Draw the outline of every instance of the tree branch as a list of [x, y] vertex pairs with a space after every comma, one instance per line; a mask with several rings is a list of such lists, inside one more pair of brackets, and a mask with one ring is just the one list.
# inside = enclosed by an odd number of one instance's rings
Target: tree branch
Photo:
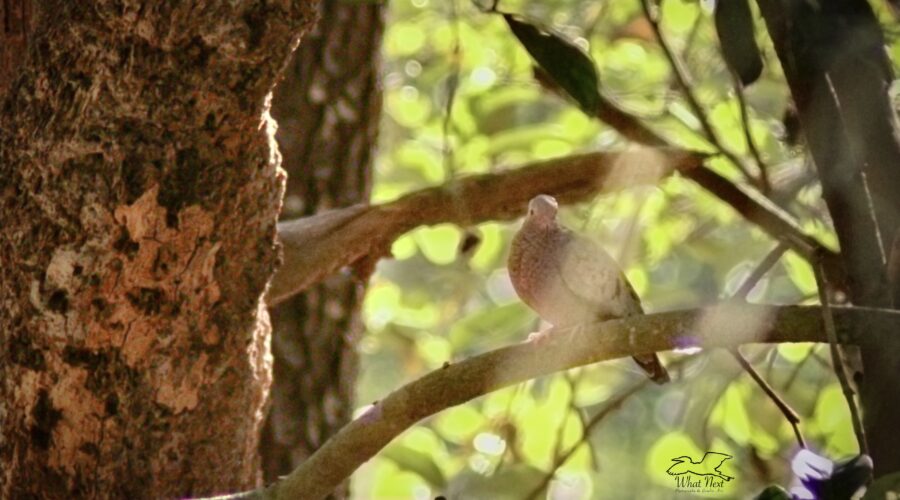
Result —
[[[739, 364], [751, 377], [782, 413], [793, 429], [796, 438], [800, 447], [806, 448], [806, 444], [799, 426], [800, 417], [789, 405], [756, 370], [753, 366], [740, 351], [737, 346], [728, 350]], [[763, 277], [778, 261], [788, 248], [780, 242], [756, 267], [732, 297], [741, 300], [745, 299]]]
[[278, 232], [284, 251], [283, 264], [273, 278], [266, 299], [269, 306], [274, 305], [347, 265], [370, 266], [389, 253], [390, 246], [397, 237], [418, 226], [445, 223], [468, 225], [491, 220], [511, 219], [522, 215], [529, 199], [540, 194], [551, 194], [564, 204], [586, 200], [598, 193], [610, 192], [637, 185], [653, 185], [676, 170], [686, 172], [698, 168], [706, 155], [673, 148], [639, 148], [631, 151], [618, 153], [593, 153], [566, 157], [530, 164], [513, 170], [465, 177], [442, 185], [414, 192], [386, 204], [370, 206], [357, 205], [278, 224]]
[[660, 47], [669, 64], [674, 77], [684, 97], [700, 124], [705, 139], [723, 154], [745, 177], [749, 181], [753, 183], [757, 182], [740, 156], [725, 146], [721, 141], [694, 93], [692, 84], [686, 68], [671, 48], [662, 33], [658, 18], [651, 11], [649, 0], [639, 0], [645, 16], [653, 31]]
[[[727, 302], [708, 308], [652, 314], [559, 330], [546, 336], [541, 343], [526, 342], [498, 349], [443, 367], [393, 392], [346, 426], [292, 473], [269, 487], [250, 493], [242, 493], [240, 497], [308, 499], [322, 498], [397, 436], [417, 422], [447, 408], [464, 403], [482, 395], [523, 381], [576, 367], [616, 358], [686, 347], [727, 348], [747, 343], [770, 342], [827, 342], [822, 326], [822, 311], [820, 306], [765, 306]], [[832, 307], [831, 312], [839, 339], [851, 334], [861, 324], [877, 323], [888, 330], [896, 331], [900, 326], [900, 311], [859, 308]], [[867, 335], [855, 341], [872, 343], [878, 341]]]
[[800, 417], [787, 402], [784, 401], [780, 396], [756, 370], [748, 360], [743, 355], [737, 347], [728, 350], [738, 363], [750, 376], [776, 406], [791, 426], [794, 432], [798, 445], [802, 448], [806, 448], [806, 443], [799, 426], [800, 422]]
[[[843, 288], [846, 278], [837, 254], [821, 245], [816, 239], [805, 234], [791, 216], [763, 195], [742, 189], [718, 173], [705, 166], [699, 166], [684, 173], [685, 177], [689, 178], [730, 206], [747, 220], [754, 223], [773, 238], [784, 243], [812, 264], [824, 258], [824, 265], [831, 282]], [[602, 96], [594, 116], [614, 129], [624, 137], [641, 144], [656, 147], [673, 147], [670, 143], [635, 117], [623, 110], [612, 101]]]
[[861, 413], [855, 399], [855, 392], [850, 384], [843, 352], [835, 325], [834, 312], [827, 282], [821, 267], [813, 265], [813, 269], [816, 279], [823, 317], [824, 328], [829, 345], [833, 368], [838, 379], [850, 413], [852, 426], [858, 442], [860, 453], [869, 454], [867, 439], [862, 422]]
[[[526, 500], [533, 500], [538, 498], [541, 493], [545, 491], [561, 466], [570, 459], [573, 454], [584, 444], [590, 445], [591, 433], [604, 419], [620, 408], [633, 396], [652, 383], [652, 379], [646, 377], [642, 378], [606, 401], [604, 406], [587, 421], [583, 423], [582, 438], [561, 454], [555, 454], [551, 468], [544, 476], [541, 482], [532, 489]], [[668, 363], [666, 367], [671, 373], [676, 367], [681, 368], [685, 361], [691, 359], [694, 355], [680, 358], [671, 363]]]
[[[284, 250], [283, 263], [274, 276], [266, 297], [270, 307], [303, 290], [341, 268], [353, 264], [363, 267], [371, 266], [389, 252], [390, 245], [397, 237], [418, 226], [445, 223], [468, 225], [491, 220], [507, 220], [520, 216], [528, 200], [539, 194], [551, 194], [564, 204], [586, 200], [599, 193], [606, 193], [637, 185], [653, 185], [676, 170], [722, 199], [745, 218], [810, 261], [824, 255], [825, 265], [832, 282], [842, 283], [836, 255], [800, 229], [785, 212], [763, 197], [744, 191], [717, 173], [703, 166], [704, 155], [666, 146], [616, 153], [592, 153], [547, 160], [503, 172], [471, 176], [408, 194], [395, 201], [376, 206], [356, 205], [278, 224], [278, 234]], [[597, 111], [600, 118], [634, 141], [665, 144], [663, 139], [607, 100]]]
[[748, 150], [754, 159], [760, 172], [759, 182], [761, 191], [768, 195], [771, 191], [772, 186], [768, 174], [768, 167], [759, 150], [753, 137], [750, 121], [750, 111], [744, 91], [744, 86], [739, 77], [734, 71], [730, 71], [732, 76], [734, 92], [739, 105], [741, 121], [745, 139]]
[[391, 243], [403, 233], [418, 226], [448, 222], [466, 225], [491, 220], [511, 219], [519, 216], [530, 197], [543, 193], [553, 195], [562, 203], [582, 201], [594, 195], [640, 184], [652, 184], [676, 169], [729, 205], [746, 219], [811, 262], [822, 257], [830, 281], [841, 287], [846, 279], [836, 254], [802, 231], [792, 217], [763, 196], [742, 189], [714, 171], [702, 165], [704, 155], [675, 148], [664, 138], [602, 95], [594, 116], [613, 128], [624, 137], [649, 148], [621, 153], [595, 153], [561, 158], [530, 164], [514, 170], [468, 177], [409, 194], [393, 202], [376, 206], [357, 205], [279, 224], [278, 233], [284, 249], [284, 261], [272, 280], [266, 299], [269, 306], [273, 306], [345, 266], [354, 264], [365, 273], [382, 257], [388, 254]]

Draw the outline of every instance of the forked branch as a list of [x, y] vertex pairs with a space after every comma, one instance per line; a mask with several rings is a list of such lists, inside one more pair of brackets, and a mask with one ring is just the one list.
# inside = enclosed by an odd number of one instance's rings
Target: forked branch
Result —
[[[400, 434], [420, 420], [493, 391], [530, 379], [605, 360], [686, 347], [731, 348], [748, 343], [771, 342], [828, 342], [822, 326], [822, 309], [817, 306], [764, 306], [733, 302], [726, 302], [710, 308], [653, 314], [559, 330], [551, 333], [540, 343], [526, 342], [494, 350], [457, 363], [452, 363], [394, 391], [347, 425], [290, 474], [267, 488], [241, 494], [235, 498], [318, 499], [326, 496], [355, 470]], [[900, 312], [876, 309], [831, 307], [831, 315], [839, 338], [852, 335], [855, 322], [884, 322], [889, 332], [900, 328]], [[854, 340], [873, 342], [878, 339], [863, 338]]]
[[284, 262], [274, 277], [266, 298], [267, 304], [271, 306], [306, 288], [341, 268], [352, 264], [367, 270], [388, 253], [392, 242], [404, 233], [418, 226], [442, 223], [455, 223], [464, 226], [492, 220], [508, 220], [522, 215], [529, 200], [539, 194], [553, 194], [562, 204], [587, 200], [599, 193], [611, 192], [638, 185], [654, 185], [674, 171], [688, 172], [701, 166], [705, 155], [679, 149], [639, 147], [629, 151], [617, 153], [592, 153], [548, 160], [501, 172], [464, 177], [446, 184], [413, 192], [395, 201], [379, 205], [357, 205], [278, 224], [278, 235], [284, 250]]

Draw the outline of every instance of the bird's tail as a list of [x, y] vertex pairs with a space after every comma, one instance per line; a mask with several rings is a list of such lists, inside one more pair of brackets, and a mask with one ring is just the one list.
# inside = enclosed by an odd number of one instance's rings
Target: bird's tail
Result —
[[634, 359], [641, 368], [647, 373], [651, 380], [658, 384], [663, 384], [670, 381], [670, 376], [656, 354], [648, 354], [646, 355], [634, 356]]

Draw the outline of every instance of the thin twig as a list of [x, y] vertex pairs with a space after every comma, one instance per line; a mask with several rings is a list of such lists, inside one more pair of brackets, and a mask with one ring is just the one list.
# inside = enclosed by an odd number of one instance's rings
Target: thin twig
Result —
[[585, 23], [585, 27], [583, 30], [583, 35], [586, 40], [591, 40], [602, 18], [610, 4], [607, 2], [600, 2], [592, 4], [596, 6], [595, 14]]
[[[583, 436], [588, 427], [589, 421], [583, 411], [577, 404], [577, 402], [574, 396], [577, 387], [584, 375], [585, 371], [582, 369], [572, 381], [574, 385], [572, 389], [573, 395], [569, 402], [569, 408], [577, 417], [581, 426]], [[599, 471], [599, 466], [600, 460], [596, 449], [592, 442], [589, 441], [585, 443], [587, 445], [590, 452], [591, 466], [594, 471]], [[566, 373], [567, 380], [569, 377], [569, 372]]]
[[444, 163], [445, 180], [453, 180], [455, 176], [455, 165], [454, 150], [450, 140], [452, 117], [452, 113], [459, 84], [461, 50], [460, 23], [458, 11], [458, 0], [450, 0], [450, 12], [453, 37], [453, 46], [451, 54], [451, 71], [447, 78], [445, 87], [446, 91], [446, 98], [442, 128], [442, 151]]
[[[717, 393], [713, 398], [709, 399], [713, 403], [703, 417], [702, 434], [701, 433], [703, 447], [708, 449], [710, 445], [711, 441], [709, 434], [710, 424], [715, 407], [715, 403], [719, 401], [723, 397], [725, 393], [732, 384], [739, 379], [743, 372], [743, 369], [736, 369], [733, 373], [729, 373], [728, 380], [722, 384]], [[717, 377], [721, 380], [722, 376]]]
[[668, 61], [674, 76], [689, 106], [701, 125], [705, 138], [743, 174], [748, 181], [755, 185], [759, 185], [759, 181], [752, 175], [743, 160], [720, 141], [716, 132], [694, 93], [686, 70], [678, 57], [671, 48], [663, 35], [659, 21], [653, 14], [649, 0], [639, 0], [645, 16], [652, 28], [662, 51]]
[[[571, 371], [566, 372], [564, 375], [570, 386], [573, 397], [570, 398], [568, 408], [578, 419], [582, 429], [583, 435], [589, 423], [581, 408], [577, 404], [576, 400], [574, 396], [578, 384], [582, 379], [585, 372], [583, 370], [578, 372], [576, 379], [570, 376]], [[594, 471], [599, 471], [599, 459], [597, 451], [591, 442], [587, 442], [590, 452], [591, 466]], [[560, 455], [554, 450], [554, 460]], [[561, 443], [556, 444], [561, 445]]]
[[[830, 380], [826, 377], [817, 377], [815, 380], [815, 386], [813, 389], [812, 394], [817, 395], [821, 394], [823, 389], [824, 389]], [[817, 408], [819, 399], [816, 397], [811, 397], [805, 413], [807, 415], [813, 415]], [[814, 352], [811, 356], [812, 359], [818, 359], [818, 355]], [[831, 370], [832, 366], [830, 365], [825, 367], [826, 370]]]
[[775, 362], [778, 356], [777, 349], [776, 347], [768, 347], [766, 350], [766, 379], [770, 379], [774, 378], [773, 372], [774, 368]]
[[[652, 379], [642, 378], [641, 380], [617, 395], [592, 417], [584, 427], [582, 438], [561, 455], [554, 455], [554, 459], [549, 471], [544, 475], [542, 480], [524, 499], [533, 500], [539, 497], [540, 493], [545, 490], [555, 476], [556, 472], [577, 450], [580, 446], [589, 442], [590, 435], [594, 428], [615, 410], [619, 408], [632, 396], [636, 394], [649, 385]], [[683, 364], [694, 356], [689, 356], [675, 361], [667, 368], [672, 369]]]
[[846, 370], [842, 349], [838, 345], [838, 339], [828, 286], [822, 264], [817, 261], [813, 267], [821, 304], [821, 311], [832, 360], [833, 368], [841, 386], [842, 392], [847, 402], [855, 435], [857, 439], [860, 453], [868, 455], [868, 446], [866, 436], [863, 428], [859, 409], [854, 397], [855, 393], [850, 385]]
[[570, 392], [568, 400], [566, 404], [566, 410], [564, 411], [558, 427], [552, 456], [553, 456], [554, 464], [560, 456], [562, 447], [566, 424], [569, 412], [574, 408], [575, 393], [576, 385], [573, 380], [569, 375], [569, 372], [562, 374], [569, 386]]
[[[513, 407], [517, 399], [521, 396], [525, 389], [528, 383], [527, 381], [516, 385], [511, 394], [505, 408], [503, 420], [504, 423], [512, 422]], [[497, 466], [497, 471], [504, 465], [505, 457], [509, 454], [513, 460], [517, 460], [520, 458], [515, 447], [515, 443], [510, 440], [509, 446], [507, 446], [505, 452]]]
[[740, 352], [736, 347], [735, 349], [729, 349], [730, 352], [741, 366], [753, 379], [773, 402], [778, 408], [792, 427], [798, 443], [802, 448], [806, 448], [806, 444], [799, 426], [800, 418], [797, 414], [774, 390], [759, 374]]
[[[806, 448], [805, 440], [799, 427], [800, 419], [798, 415], [780, 396], [756, 370], [743, 355], [737, 347], [728, 350], [741, 366], [780, 410], [793, 429], [798, 443], [802, 448]], [[766, 273], [770, 271], [788, 248], [784, 243], [779, 242], [774, 249], [770, 251], [743, 283], [732, 299], [745, 299]]]
[[[685, 177], [692, 180], [730, 206], [746, 219], [754, 223], [775, 239], [784, 242], [810, 262], [816, 252], [821, 252], [829, 258], [829, 273], [841, 276], [837, 255], [824, 247], [815, 239], [805, 234], [791, 216], [760, 193], [742, 189], [718, 173], [705, 166], [701, 166], [684, 172]], [[627, 139], [644, 145], [658, 147], [670, 147], [668, 141], [611, 100], [601, 95], [600, 102], [592, 115], [617, 131]]]
[[745, 299], [763, 277], [778, 261], [781, 257], [789, 248], [785, 243], [779, 242], [764, 258], [742, 284], [740, 288], [735, 293], [732, 298], [735, 299]]
[[794, 368], [788, 376], [781, 388], [784, 392], [790, 390], [798, 377], [803, 367], [808, 363], [810, 359], [814, 357], [814, 352], [818, 346], [818, 344], [813, 344], [808, 350], [806, 355], [799, 362], [795, 363]]
[[768, 174], [768, 167], [764, 160], [752, 136], [750, 124], [749, 108], [744, 93], [744, 87], [736, 73], [730, 70], [732, 78], [734, 91], [739, 104], [742, 126], [748, 149], [756, 163], [760, 173], [759, 182], [761, 191], [768, 195], [771, 191], [771, 183]]
[[[649, 384], [650, 379], [644, 379], [627, 390], [621, 393], [596, 414], [591, 419], [586, 427], [584, 436], [587, 437], [593, 428], [615, 410], [619, 408], [629, 397], [638, 392]], [[542, 480], [525, 498], [528, 500], [532, 500], [538, 497], [543, 490], [549, 485], [555, 475], [555, 471], [567, 461], [584, 441], [582, 440], [569, 448], [565, 453], [555, 459], [551, 468], [551, 472], [545, 475]]]
[[819, 353], [814, 352], [812, 356], [812, 360], [816, 362], [821, 368], [828, 370], [833, 370], [834, 364], [830, 357], [830, 351], [829, 354], [829, 358], [827, 359], [823, 356], [819, 355]]
[[681, 60], [686, 62], [686, 64], [690, 61], [692, 49], [698, 37], [701, 21], [704, 17], [701, 9], [697, 9], [697, 14], [686, 39], [685, 44], [681, 51], [680, 58]]

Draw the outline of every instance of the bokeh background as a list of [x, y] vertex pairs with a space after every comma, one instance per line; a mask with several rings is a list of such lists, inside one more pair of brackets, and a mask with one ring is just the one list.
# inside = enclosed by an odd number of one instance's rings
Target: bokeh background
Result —
[[[665, 472], [675, 457], [688, 455], [698, 460], [706, 450], [734, 455], [724, 468], [736, 478], [710, 497], [747, 497], [774, 483], [788, 485], [796, 441], [787, 420], [727, 352], [665, 353], [675, 381], [663, 387], [647, 384], [631, 360], [598, 364], [504, 389], [435, 416], [410, 429], [353, 476], [354, 498], [433, 498], [438, 495], [463, 498], [668, 498], [675, 495], [674, 479]], [[477, 3], [460, 0], [391, 0], [384, 46], [384, 111], [372, 202], [390, 201], [406, 193], [471, 174], [512, 169], [521, 164], [581, 152], [634, 148], [609, 128], [534, 82], [531, 60], [500, 16], [483, 12]], [[442, 225], [414, 230], [394, 242], [393, 259], [380, 262], [362, 308], [367, 331], [359, 344], [362, 356], [357, 394], [358, 409], [450, 361], [523, 340], [542, 327], [535, 314], [517, 299], [506, 274], [507, 247], [520, 222], [493, 222], [470, 227]], [[700, 307], [731, 296], [777, 243], [692, 182], [675, 175], [650, 188], [631, 189], [562, 210], [566, 225], [597, 237], [622, 266], [649, 312]], [[738, 93], [722, 59], [709, 2], [666, 0], [662, 6], [662, 30], [691, 76], [692, 88], [722, 144], [758, 168], [760, 159], [772, 183], [771, 197], [800, 221], [804, 230], [832, 248], [837, 248], [815, 175], [798, 146], [782, 71], [757, 16], [758, 37], [766, 63], [762, 78], [742, 92], [749, 120], [743, 121]], [[638, 1], [503, 1], [498, 9], [538, 20], [588, 51], [599, 71], [601, 91], [679, 146], [714, 152], [676, 84]], [[834, 460], [858, 453], [845, 402], [832, 370], [826, 345], [745, 346], [744, 355], [802, 418], [801, 427], [813, 450]], [[780, 304], [817, 303], [815, 276], [806, 262], [789, 250], [748, 296], [750, 302]], [[899, 31], [881, 1], [875, 3], [889, 36], [894, 63], [900, 59]], [[738, 184], [747, 182], [732, 164], [717, 157], [709, 165]], [[549, 496], [531, 494], [540, 483], [552, 476]], [[748, 129], [758, 153], [747, 147]]]

